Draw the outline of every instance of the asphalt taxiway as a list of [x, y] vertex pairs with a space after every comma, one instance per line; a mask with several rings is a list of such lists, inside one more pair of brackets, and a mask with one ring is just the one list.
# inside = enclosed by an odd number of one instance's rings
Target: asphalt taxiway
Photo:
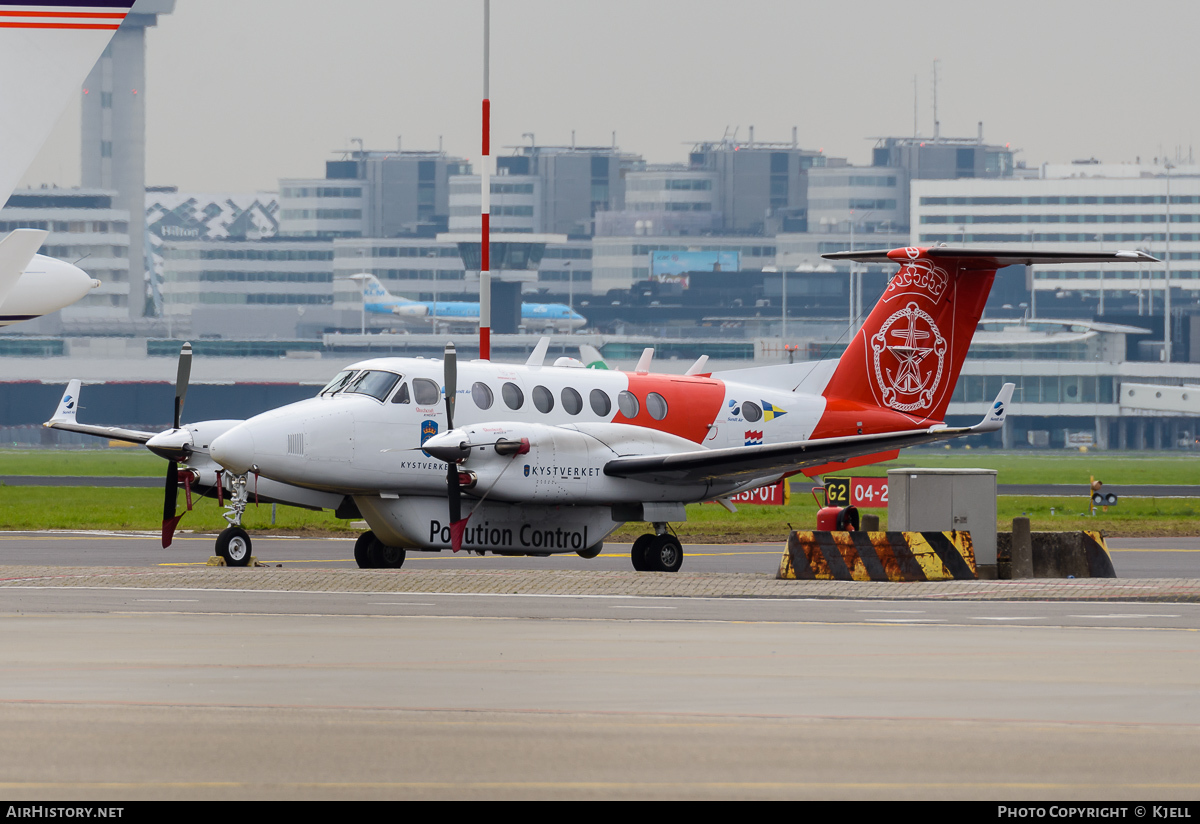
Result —
[[780, 547], [690, 547], [682, 573], [634, 573], [625, 547], [611, 547], [599, 558], [504, 558], [414, 553], [401, 571], [354, 570], [349, 542], [256, 538], [255, 553], [272, 565], [244, 570], [203, 566], [212, 537], [185, 537], [167, 551], [150, 536], [0, 535], [0, 726], [0, 786], [10, 799], [262, 798], [739, 798], [1192, 799], [1200, 792], [1200, 701], [1200, 582], [1189, 575], [1200, 546], [1181, 538], [1114, 552], [1119, 575], [1133, 558], [1150, 573], [1104, 581], [956, 582], [923, 585], [774, 581]]
[[[163, 550], [158, 533], [64, 532], [0, 532], [0, 564], [72, 566], [193, 566], [205, 564], [212, 555], [215, 535], [178, 533], [171, 547]], [[609, 543], [598, 558], [585, 560], [572, 553], [542, 557], [478, 556], [468, 552], [409, 553], [403, 569], [519, 569], [534, 570], [629, 571], [629, 545]], [[1108, 539], [1117, 574], [1123, 578], [1200, 578], [1200, 537], [1172, 537], [1164, 538]], [[257, 535], [253, 536], [255, 556], [264, 563], [292, 568], [355, 568], [352, 539]], [[783, 543], [747, 544], [698, 544], [685, 542], [685, 572], [774, 574], [779, 565]]]

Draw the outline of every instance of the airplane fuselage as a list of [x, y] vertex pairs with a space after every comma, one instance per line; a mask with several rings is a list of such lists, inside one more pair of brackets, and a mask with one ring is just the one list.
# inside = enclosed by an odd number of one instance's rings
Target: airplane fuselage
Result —
[[[499, 549], [528, 549], [531, 529], [553, 548], [538, 551], [574, 551], [579, 540], [598, 541], [619, 524], [612, 507], [686, 504], [721, 497], [777, 480], [782, 473], [665, 484], [605, 474], [605, 466], [614, 459], [789, 442], [863, 433], [864, 420], [826, 421], [826, 399], [820, 395], [709, 377], [474, 362], [459, 365], [452, 437], [447, 433], [442, 360], [383, 357], [351, 364], [319, 396], [266, 412], [228, 430], [212, 446], [212, 456], [231, 472], [250, 472], [277, 482], [352, 498], [377, 535], [397, 545], [427, 549], [450, 545], [446, 512], [447, 463], [422, 451], [423, 443], [439, 436], [473, 445], [458, 467], [466, 480], [464, 508], [487, 498], [474, 525], [513, 539]], [[893, 415], [894, 419], [870, 421], [878, 432], [913, 426], [910, 417]], [[496, 442], [528, 442], [523, 454], [498, 454]], [[550, 539], [541, 533], [548, 526], [571, 527], [571, 537]]]
[[[537, 456], [505, 474], [505, 491], [491, 493], [516, 500], [608, 502], [622, 498], [680, 500], [678, 490], [658, 488], [624, 496], [598, 469], [608, 457], [805, 439], [811, 434], [824, 408], [824, 398], [732, 383], [708, 377], [633, 373], [565, 367], [539, 367], [478, 362], [459, 365], [455, 426], [483, 439], [530, 437]], [[383, 358], [354, 363], [345, 370], [399, 376], [384, 398], [342, 389], [258, 415], [238, 427], [263, 475], [299, 485], [334, 490], [383, 490], [400, 494], [444, 493], [446, 464], [419, 451], [421, 442], [446, 430], [441, 360]], [[472, 457], [463, 466], [480, 463]]]
[[[666, 485], [605, 475], [604, 464], [622, 456], [659, 454], [805, 439], [811, 434], [825, 409], [822, 397], [738, 384], [704, 377], [473, 362], [459, 365], [453, 430], [478, 447], [458, 465], [470, 480], [464, 503], [469, 509], [486, 496], [472, 527], [466, 541], [485, 540], [490, 548], [509, 551], [570, 552], [599, 542], [622, 521], [613, 518], [613, 505], [695, 502], [758, 486], [777, 477]], [[213, 456], [230, 471], [256, 471], [261, 477], [307, 489], [351, 496], [377, 535], [396, 545], [433, 550], [450, 545], [446, 507], [447, 463], [420, 450], [423, 442], [447, 432], [441, 360], [384, 358], [355, 363], [343, 371], [345, 387], [256, 416], [228, 431], [212, 449]], [[493, 447], [498, 440], [529, 441], [526, 455], [499, 455]]]

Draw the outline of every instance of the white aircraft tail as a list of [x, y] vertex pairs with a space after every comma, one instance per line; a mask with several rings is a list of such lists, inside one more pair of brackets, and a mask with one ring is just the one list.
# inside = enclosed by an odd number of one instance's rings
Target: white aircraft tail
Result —
[[66, 423], [75, 424], [78, 408], [78, 402], [82, 382], [78, 379], [71, 379], [52, 418], [49, 423]]
[[0, 18], [0, 85], [0, 203], [5, 202], [38, 153], [67, 104], [80, 92], [83, 82], [132, 6], [134, 0], [105, 0], [104, 5], [83, 4], [71, 6], [53, 2], [32, 2], [3, 5], [4, 13]]
[[596, 369], [609, 369], [609, 366], [598, 349], [588, 344], [582, 344], [579, 346], [580, 354], [580, 358], [587, 368]]
[[48, 235], [48, 231], [33, 229], [16, 229], [0, 241], [0, 306], [31, 262]]
[[358, 283], [363, 292], [364, 297], [367, 302], [378, 302], [393, 303], [397, 305], [411, 304], [415, 302], [405, 298], [392, 295], [374, 274], [363, 272], [347, 276], [347, 278]]

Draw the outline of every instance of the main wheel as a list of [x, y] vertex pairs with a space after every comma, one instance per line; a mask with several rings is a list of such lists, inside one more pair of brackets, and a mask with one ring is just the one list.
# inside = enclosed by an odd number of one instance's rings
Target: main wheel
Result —
[[252, 556], [252, 544], [248, 533], [240, 527], [232, 526], [222, 531], [219, 535], [216, 542], [216, 554], [225, 559], [227, 566], [248, 566]]
[[644, 560], [646, 569], [650, 571], [669, 572], [677, 572], [681, 567], [683, 556], [683, 552], [680, 542], [672, 534], [656, 535], [645, 550]]
[[603, 542], [596, 544], [593, 546], [583, 550], [578, 550], [577, 553], [581, 558], [588, 559], [593, 559], [601, 553], [603, 549]]
[[387, 546], [372, 535], [372, 539], [368, 553], [373, 568], [391, 568], [396, 569], [402, 567], [406, 557], [406, 552], [403, 548]]
[[376, 568], [371, 560], [370, 552], [370, 548], [375, 539], [373, 532], [367, 531], [360, 535], [356, 541], [354, 549], [354, 558], [359, 568], [364, 569]]
[[645, 534], [638, 537], [633, 544], [631, 551], [631, 560], [635, 571], [649, 571], [649, 567], [646, 564], [646, 550], [656, 536], [652, 534]]

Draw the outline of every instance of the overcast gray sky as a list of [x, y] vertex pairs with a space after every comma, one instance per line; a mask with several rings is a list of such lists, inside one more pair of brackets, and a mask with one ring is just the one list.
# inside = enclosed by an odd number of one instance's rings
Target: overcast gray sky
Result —
[[[944, 136], [974, 136], [982, 119], [987, 141], [1013, 144], [1030, 166], [1091, 156], [1116, 163], [1187, 151], [1200, 135], [1197, 83], [1200, 78], [1200, 4], [1162, 0], [1012, 0], [984, 4], [950, 0], [803, 2], [796, 0], [493, 0], [492, 10], [493, 155], [533, 132], [539, 144], [567, 144], [574, 128], [578, 145], [618, 145], [653, 162], [683, 162], [689, 142], [720, 138], [728, 128], [744, 139], [753, 125], [757, 140], [788, 141], [796, 125], [801, 146], [868, 164], [871, 136], [912, 134], [915, 75], [920, 132], [932, 133], [932, 63], [940, 59], [938, 109]], [[322, 176], [324, 161], [359, 137], [371, 148], [393, 149], [400, 134], [406, 149], [436, 149], [441, 135], [446, 151], [476, 160], [480, 141], [482, 0], [338, 0], [178, 0], [177, 10], [149, 32], [147, 55], [147, 183], [198, 191], [274, 190], [280, 177]], [[78, 107], [73, 105], [25, 182], [78, 185]]]

